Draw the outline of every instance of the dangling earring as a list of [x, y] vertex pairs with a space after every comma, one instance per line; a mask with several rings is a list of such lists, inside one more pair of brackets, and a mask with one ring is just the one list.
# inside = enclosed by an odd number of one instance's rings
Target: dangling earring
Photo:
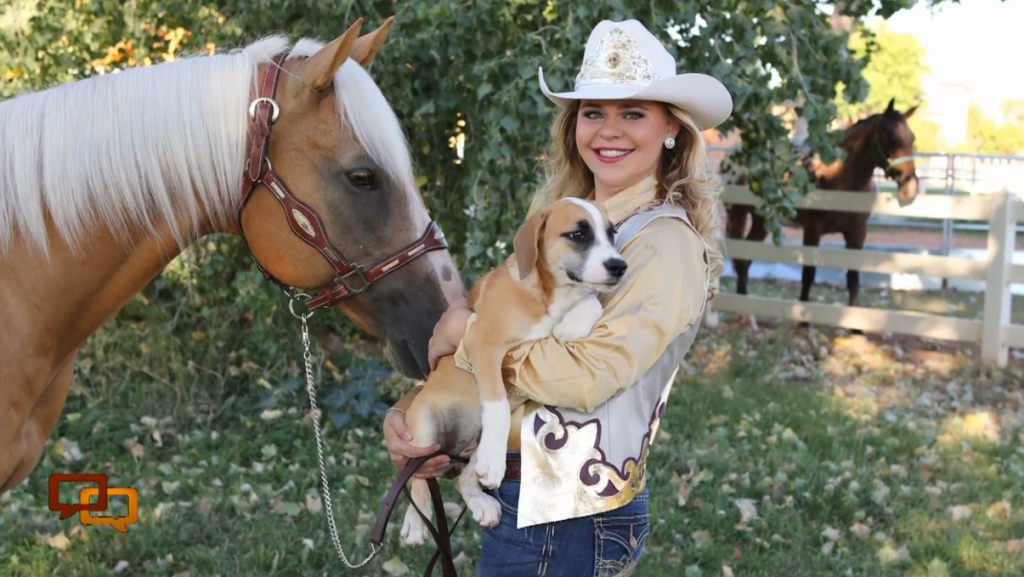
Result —
[[672, 149], [674, 148], [676, 143], [675, 139], [671, 136], [665, 138], [664, 142], [664, 146], [668, 149]]

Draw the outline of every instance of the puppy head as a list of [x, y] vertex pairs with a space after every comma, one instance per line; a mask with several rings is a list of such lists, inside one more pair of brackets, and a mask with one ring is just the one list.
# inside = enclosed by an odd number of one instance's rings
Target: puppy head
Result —
[[557, 201], [530, 217], [518, 230], [514, 240], [514, 247], [520, 278], [524, 279], [539, 267], [543, 267], [554, 277], [556, 285], [579, 283], [597, 290], [609, 290], [615, 287], [624, 274], [627, 265], [614, 246], [615, 229], [603, 208], [594, 203], [574, 198], [565, 198]]

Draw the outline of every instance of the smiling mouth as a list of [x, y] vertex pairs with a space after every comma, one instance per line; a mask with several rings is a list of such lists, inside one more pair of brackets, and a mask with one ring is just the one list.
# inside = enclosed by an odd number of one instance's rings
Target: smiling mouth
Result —
[[593, 149], [598, 159], [604, 162], [615, 162], [627, 156], [632, 153], [634, 149], [616, 149], [600, 148], [598, 149]]

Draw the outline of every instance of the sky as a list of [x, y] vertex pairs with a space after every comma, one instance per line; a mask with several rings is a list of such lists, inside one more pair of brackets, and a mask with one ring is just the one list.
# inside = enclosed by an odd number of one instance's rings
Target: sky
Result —
[[931, 69], [931, 74], [938, 79], [961, 82], [969, 86], [977, 103], [990, 111], [998, 111], [1000, 102], [1011, 98], [1024, 99], [1024, 0], [961, 0], [960, 4], [947, 2], [933, 9], [928, 8], [926, 1], [919, 2], [913, 9], [901, 11], [888, 20], [888, 27], [892, 30], [916, 35], [928, 52], [926, 62]]

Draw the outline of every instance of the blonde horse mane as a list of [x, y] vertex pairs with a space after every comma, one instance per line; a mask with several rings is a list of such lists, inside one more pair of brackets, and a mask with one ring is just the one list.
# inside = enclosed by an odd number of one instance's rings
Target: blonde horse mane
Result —
[[[161, 222], [169, 224], [181, 248], [197, 237], [201, 207], [216, 225], [229, 221], [240, 201], [248, 121], [247, 109], [256, 81], [256, 66], [290, 47], [287, 39], [272, 35], [233, 52], [211, 56], [190, 56], [171, 63], [133, 69], [86, 79], [0, 102], [0, 254], [9, 250], [16, 237], [47, 255], [51, 241], [46, 233], [51, 222], [61, 240], [78, 250], [88, 227], [101, 223], [123, 242], [129, 242], [129, 226], [152, 230]], [[347, 124], [375, 163], [407, 190], [414, 190], [411, 161], [404, 133], [390, 105], [367, 72], [350, 59], [335, 74], [336, 103], [342, 123]], [[323, 44], [303, 38], [290, 51], [289, 58], [313, 55]]]

